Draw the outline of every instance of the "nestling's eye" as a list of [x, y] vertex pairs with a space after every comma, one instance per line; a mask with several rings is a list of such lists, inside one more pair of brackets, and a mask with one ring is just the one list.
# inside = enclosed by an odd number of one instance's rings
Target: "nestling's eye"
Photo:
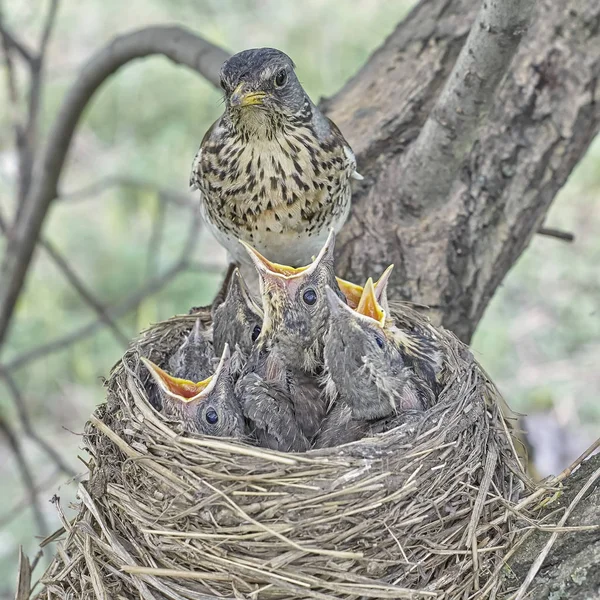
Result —
[[253, 329], [251, 337], [253, 343], [254, 342], [255, 342], [261, 332], [261, 327], [257, 325]]
[[382, 337], [378, 334], [375, 334], [375, 340], [378, 346], [383, 349], [384, 345], [384, 341]]
[[275, 79], [275, 85], [276, 87], [280, 87], [284, 86], [287, 81], [287, 71], [285, 70], [281, 70], [276, 74]]
[[307, 305], [311, 306], [315, 304], [317, 300], [317, 295], [314, 289], [310, 288], [309, 288], [304, 291], [303, 296], [303, 300]]
[[225, 82], [222, 78], [220, 81], [220, 85], [223, 90], [225, 91], [227, 90]]
[[206, 421], [211, 425], [215, 425], [219, 420], [219, 418], [217, 412], [213, 409], [211, 408], [206, 411], [205, 416]]

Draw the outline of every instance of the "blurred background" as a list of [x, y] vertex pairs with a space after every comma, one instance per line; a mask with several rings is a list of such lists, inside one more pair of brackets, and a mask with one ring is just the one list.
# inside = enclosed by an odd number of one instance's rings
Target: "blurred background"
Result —
[[[0, 599], [12, 598], [19, 545], [34, 557], [40, 532], [51, 533], [60, 524], [50, 498], [57, 493], [66, 509], [77, 485], [64, 472], [85, 473], [79, 436], [94, 406], [103, 400], [102, 380], [123, 352], [125, 341], [150, 324], [211, 300], [220, 281], [225, 254], [192, 218], [198, 199], [187, 191], [190, 165], [205, 131], [221, 112], [220, 93], [193, 73], [157, 57], [128, 65], [97, 92], [77, 133], [60, 186], [61, 195], [45, 224], [44, 237], [65, 257], [76, 276], [93, 292], [111, 318], [111, 327], [102, 322], [43, 249], [39, 250], [0, 362], [14, 379], [13, 389], [0, 377], [0, 414], [17, 434], [23, 457], [33, 473], [39, 508], [36, 518], [7, 436], [0, 436]], [[539, 235], [507, 277], [485, 315], [473, 342], [473, 350], [515, 411], [527, 414], [536, 467], [541, 476], [560, 472], [600, 434], [600, 143], [596, 141], [555, 202], [545, 225], [576, 234], [571, 244]], [[366, 60], [411, 8], [412, 1], [356, 0], [350, 5], [342, 1], [210, 0], [108, 0], [92, 3], [64, 2], [60, 4], [47, 57], [41, 120], [42, 135], [46, 133], [82, 62], [116, 35], [151, 24], [180, 23], [231, 52], [258, 46], [276, 46], [293, 57], [301, 81], [314, 100], [333, 94]], [[15, 209], [16, 160], [11, 106], [4, 71], [0, 81], [0, 213], [12, 215]], [[49, 2], [40, 0], [4, 1], [4, 21], [32, 47], [37, 43]], [[26, 407], [31, 427], [64, 458], [62, 471], [37, 440], [25, 435], [28, 425], [18, 407]], [[16, 70], [17, 79], [24, 84], [26, 73]]]

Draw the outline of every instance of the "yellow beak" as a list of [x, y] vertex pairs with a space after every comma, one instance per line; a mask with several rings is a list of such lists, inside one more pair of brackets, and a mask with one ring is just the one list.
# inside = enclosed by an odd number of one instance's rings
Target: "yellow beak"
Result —
[[230, 100], [231, 106], [238, 107], [244, 107], [263, 104], [263, 99], [266, 97], [266, 93], [262, 92], [243, 92], [243, 84], [240, 84], [231, 95]]

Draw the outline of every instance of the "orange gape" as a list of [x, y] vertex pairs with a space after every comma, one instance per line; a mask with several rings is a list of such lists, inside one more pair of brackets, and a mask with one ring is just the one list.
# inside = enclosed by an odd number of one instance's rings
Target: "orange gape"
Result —
[[177, 378], [170, 375], [165, 371], [150, 361], [146, 359], [144, 361], [150, 369], [162, 382], [167, 390], [173, 394], [181, 397], [182, 399], [189, 400], [197, 396], [208, 386], [212, 379], [212, 376], [200, 382], [194, 382], [189, 380]]
[[381, 306], [378, 302], [375, 295], [375, 291], [372, 278], [368, 278], [358, 305], [355, 309], [357, 313], [364, 315], [371, 318], [383, 326], [385, 322], [385, 313]]
[[265, 268], [272, 273], [281, 275], [285, 277], [292, 277], [307, 270], [310, 265], [299, 267], [292, 267], [272, 262], [267, 259], [259, 252], [254, 248], [242, 241], [243, 244]]

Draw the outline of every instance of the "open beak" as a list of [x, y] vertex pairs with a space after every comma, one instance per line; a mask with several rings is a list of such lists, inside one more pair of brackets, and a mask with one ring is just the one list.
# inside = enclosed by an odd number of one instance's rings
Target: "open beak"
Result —
[[354, 309], [357, 307], [363, 292], [363, 287], [348, 281], [342, 279], [338, 277], [335, 277], [341, 292], [344, 295], [349, 306]]
[[264, 92], [244, 92], [243, 88], [244, 84], [242, 83], [234, 90], [229, 99], [229, 102], [232, 107], [243, 107], [261, 105], [264, 103], [263, 101], [267, 94]]
[[[336, 280], [341, 291], [346, 298], [348, 305], [354, 309], [356, 309], [360, 301], [364, 288], [361, 286], [340, 278], [336, 276]], [[377, 282], [374, 283], [375, 295], [377, 300], [385, 311], [385, 306], [387, 303], [387, 298], [386, 291], [390, 276], [394, 266], [393, 264], [386, 269]]]
[[287, 282], [312, 273], [322, 262], [328, 258], [333, 259], [333, 252], [335, 240], [335, 232], [331, 227], [327, 240], [317, 256], [309, 265], [300, 267], [292, 267], [272, 262], [267, 259], [255, 249], [243, 240], [239, 240], [241, 244], [245, 247], [262, 280], [276, 283]]
[[230, 355], [229, 346], [226, 344], [218, 366], [216, 372], [211, 376], [200, 382], [194, 382], [189, 380], [178, 378], [172, 376], [148, 359], [141, 357], [141, 360], [148, 370], [156, 383], [159, 387], [167, 396], [184, 403], [189, 403], [193, 401], [201, 400], [207, 396], [213, 390], [224, 367], [226, 362]]
[[369, 278], [364, 288], [363, 293], [355, 312], [372, 319], [383, 327], [385, 323], [386, 316], [385, 312], [379, 303], [377, 299], [373, 283], [372, 278]]

